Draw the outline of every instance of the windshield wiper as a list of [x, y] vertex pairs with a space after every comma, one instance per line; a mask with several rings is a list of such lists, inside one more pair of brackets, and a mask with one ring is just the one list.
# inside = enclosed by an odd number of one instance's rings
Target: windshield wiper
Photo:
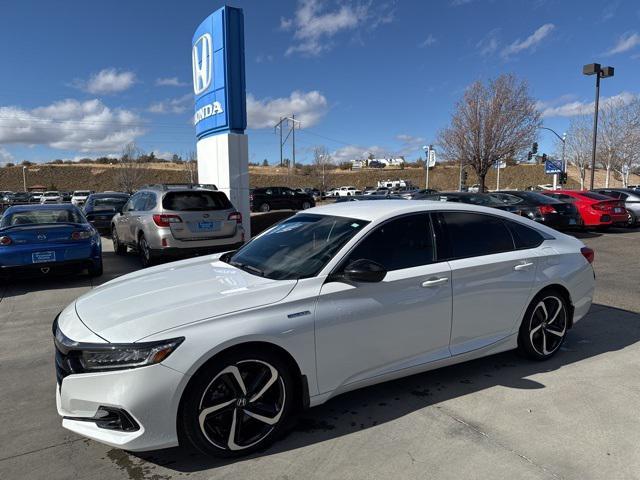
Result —
[[264, 277], [264, 272], [258, 268], [247, 264], [245, 264], [238, 262], [229, 262], [229, 264], [236, 267], [248, 272], [259, 276]]

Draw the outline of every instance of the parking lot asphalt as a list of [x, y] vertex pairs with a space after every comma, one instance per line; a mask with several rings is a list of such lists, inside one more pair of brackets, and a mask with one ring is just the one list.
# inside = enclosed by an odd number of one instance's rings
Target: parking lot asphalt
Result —
[[109, 241], [105, 239], [105, 274], [97, 281], [82, 276], [6, 282], [0, 288], [0, 399], [2, 428], [0, 432], [0, 479], [167, 479], [171, 478], [244, 479], [383, 479], [444, 478], [591, 479], [640, 478], [640, 418], [637, 413], [640, 392], [640, 230], [614, 230], [606, 234], [584, 233], [578, 236], [596, 252], [597, 291], [591, 312], [571, 331], [562, 350], [548, 362], [530, 362], [510, 352], [345, 394], [301, 415], [289, 434], [267, 451], [236, 461], [217, 461], [178, 448], [135, 455], [82, 438], [62, 429], [56, 411], [51, 324], [55, 315], [73, 299], [102, 282], [138, 268], [135, 256], [115, 257]]

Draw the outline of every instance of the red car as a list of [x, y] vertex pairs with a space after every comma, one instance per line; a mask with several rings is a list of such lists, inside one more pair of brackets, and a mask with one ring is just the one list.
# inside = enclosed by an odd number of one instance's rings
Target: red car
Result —
[[584, 227], [597, 227], [605, 229], [615, 224], [626, 225], [628, 218], [628, 214], [623, 202], [604, 195], [589, 191], [557, 190], [540, 192], [546, 195], [564, 202], [571, 203], [575, 205], [582, 219]]

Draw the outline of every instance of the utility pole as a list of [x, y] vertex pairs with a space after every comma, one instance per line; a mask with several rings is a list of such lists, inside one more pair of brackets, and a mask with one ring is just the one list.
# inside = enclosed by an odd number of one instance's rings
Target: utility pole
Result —
[[23, 176], [23, 186], [24, 192], [27, 192], [26, 175], [27, 166], [23, 166], [22, 170]]
[[[289, 163], [289, 173], [294, 166], [295, 168], [295, 131], [296, 123], [298, 124], [298, 128], [300, 128], [301, 122], [295, 119], [294, 113], [291, 117], [281, 117], [279, 122], [274, 126], [274, 134], [275, 130], [279, 130], [280, 138], [280, 166], [284, 165], [283, 164], [283, 149], [289, 137], [292, 136], [292, 159]], [[286, 121], [287, 127], [291, 126], [289, 131], [283, 140], [283, 125]]]

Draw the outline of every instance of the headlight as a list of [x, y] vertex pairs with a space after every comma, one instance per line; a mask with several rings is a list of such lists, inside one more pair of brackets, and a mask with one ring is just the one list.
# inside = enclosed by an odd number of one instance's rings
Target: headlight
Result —
[[166, 359], [183, 341], [184, 337], [179, 338], [154, 342], [148, 342], [136, 344], [125, 344], [100, 346], [95, 348], [89, 347], [80, 351], [80, 362], [86, 371], [92, 371], [135, 368], [159, 363]]

